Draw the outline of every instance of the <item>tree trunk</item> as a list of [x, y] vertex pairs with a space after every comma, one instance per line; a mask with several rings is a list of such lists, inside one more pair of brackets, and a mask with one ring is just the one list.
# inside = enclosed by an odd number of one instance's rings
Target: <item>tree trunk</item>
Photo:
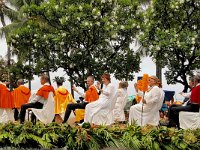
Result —
[[158, 62], [156, 62], [156, 75], [160, 80], [162, 84], [162, 68]]
[[74, 99], [74, 90], [72, 89], [73, 85], [73, 81], [71, 79], [70, 83], [71, 87], [71, 93]]
[[[10, 65], [11, 59], [11, 50], [9, 45], [6, 46], [8, 46], [7, 53], [7, 65], [9, 70], [10, 68], [10, 67], [11, 63]], [[4, 28], [6, 26], [4, 14], [2, 13], [0, 13], [1, 22]], [[9, 72], [8, 70], [8, 80], [11, 82], [10, 70]], [[13, 84], [11, 83], [10, 83], [10, 88], [11, 92], [13, 88]], [[5, 37], [5, 38], [7, 42], [6, 35]]]

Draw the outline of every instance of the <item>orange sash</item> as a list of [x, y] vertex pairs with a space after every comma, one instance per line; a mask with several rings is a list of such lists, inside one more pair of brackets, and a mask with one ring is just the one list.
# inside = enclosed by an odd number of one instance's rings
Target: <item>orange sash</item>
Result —
[[46, 101], [48, 98], [49, 92], [53, 92], [54, 94], [54, 88], [50, 85], [45, 85], [39, 89], [36, 94], [37, 95], [43, 97]]
[[99, 97], [98, 93], [95, 87], [94, 86], [90, 86], [88, 90], [86, 91], [85, 95], [85, 99], [87, 102], [91, 102], [96, 101]]
[[19, 87], [12, 91], [12, 93], [14, 101], [14, 107], [17, 108], [21, 108], [21, 105], [27, 103], [31, 94], [30, 89], [24, 86], [19, 86]]
[[14, 104], [12, 95], [10, 91], [9, 91], [5, 85], [1, 84], [0, 85], [0, 108], [14, 108]]

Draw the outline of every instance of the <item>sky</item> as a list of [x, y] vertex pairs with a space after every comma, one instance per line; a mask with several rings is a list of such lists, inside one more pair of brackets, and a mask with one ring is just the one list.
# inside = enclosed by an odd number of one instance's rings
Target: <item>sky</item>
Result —
[[[136, 80], [138, 76], [142, 76], [144, 74], [155, 75], [156, 73], [156, 68], [155, 64], [150, 57], [145, 57], [143, 58], [142, 58], [140, 66], [141, 70], [139, 73], [135, 73], [135, 78], [133, 81], [129, 81], [128, 92], [129, 95], [135, 95], [134, 83], [135, 83], [138, 81]], [[183, 99], [183, 98], [179, 93], [183, 90], [183, 86], [180, 84], [170, 85], [172, 84], [167, 84], [167, 82], [164, 76], [164, 72], [168, 69], [166, 68], [165, 68], [161, 71], [163, 72], [162, 79], [163, 90], [174, 91], [175, 91], [175, 97], [174, 95], [175, 100], [179, 100], [182, 101]], [[6, 57], [7, 47], [6, 43], [5, 38], [0, 38], [0, 55], [4, 57]], [[31, 84], [32, 84], [31, 90], [35, 91], [41, 86], [39, 78], [36, 76], [34, 76], [34, 79]], [[55, 76], [63, 76], [67, 79], [68, 79], [68, 76], [62, 71], [64, 70], [60, 68], [57, 72], [54, 72], [50, 73], [51, 80], [55, 78]], [[112, 77], [111, 81], [116, 87], [117, 89], [119, 81]], [[70, 83], [67, 81], [63, 84], [70, 92]], [[52, 81], [52, 85], [56, 88], [56, 84]], [[75, 98], [79, 96], [75, 94]], [[80, 88], [78, 88], [81, 92], [81, 90], [84, 91]], [[1, 23], [0, 22], [0, 27], [2, 27]], [[132, 46], [134, 46], [133, 44]]]

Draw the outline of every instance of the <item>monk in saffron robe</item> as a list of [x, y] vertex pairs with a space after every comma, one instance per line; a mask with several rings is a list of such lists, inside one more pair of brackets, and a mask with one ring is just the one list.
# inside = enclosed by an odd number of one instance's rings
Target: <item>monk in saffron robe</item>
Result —
[[84, 101], [81, 103], [72, 104], [68, 104], [66, 109], [63, 123], [67, 122], [68, 119], [70, 115], [72, 110], [75, 111], [77, 109], [85, 109], [86, 105], [89, 103], [96, 101], [99, 97], [98, 92], [96, 88], [93, 84], [94, 84], [94, 78], [93, 76], [89, 76], [87, 79], [87, 83], [88, 89], [84, 94], [80, 93], [76, 88], [77, 87], [73, 87], [74, 92], [75, 91], [84, 98]]
[[[5, 82], [0, 82], [0, 122], [6, 122], [10, 120], [13, 120], [12, 117], [13, 119], [13, 115], [12, 108], [14, 108], [14, 104], [12, 95], [10, 91], [8, 90], [7, 85], [8, 84], [9, 84], [8, 82], [4, 81]], [[2, 115], [6, 113], [7, 115], [6, 118], [3, 116]], [[3, 113], [4, 111], [5, 113]]]
[[[20, 119], [20, 123], [24, 123], [26, 111], [28, 108], [32, 108], [41, 109], [43, 108], [44, 103], [48, 98], [49, 93], [52, 92], [54, 93], [54, 89], [49, 83], [49, 77], [46, 75], [42, 75], [40, 79], [40, 81], [43, 86], [37, 91], [36, 96], [32, 99], [31, 99], [30, 103], [26, 104], [24, 104], [21, 106]], [[32, 123], [34, 120], [34, 118], [31, 118]]]
[[13, 98], [10, 91], [8, 90], [7, 86], [8, 82], [4, 82], [0, 83], [0, 108], [13, 108], [14, 106]]
[[61, 117], [61, 116], [65, 111], [66, 108], [69, 103], [76, 103], [76, 102], [73, 98], [71, 94], [69, 93], [67, 89], [62, 86], [63, 85], [63, 81], [59, 80], [56, 80], [57, 85], [58, 89], [55, 90], [54, 102], [55, 102], [54, 108], [55, 116], [55, 122], [60, 123], [64, 120]]
[[16, 122], [18, 119], [19, 111], [21, 107], [21, 105], [26, 104], [28, 101], [30, 97], [31, 93], [30, 89], [24, 86], [24, 82], [23, 79], [19, 79], [17, 82], [18, 87], [12, 91], [12, 93], [14, 101], [14, 118]]

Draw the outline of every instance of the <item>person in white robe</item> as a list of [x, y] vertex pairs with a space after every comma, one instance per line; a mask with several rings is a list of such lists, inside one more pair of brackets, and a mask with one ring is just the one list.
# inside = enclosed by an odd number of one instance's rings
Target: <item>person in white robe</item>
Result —
[[102, 75], [102, 79], [103, 85], [104, 83], [102, 90], [100, 87], [100, 83], [97, 84], [97, 88], [101, 93], [98, 100], [94, 102], [92, 102], [87, 105], [86, 106], [85, 111], [84, 122], [87, 122], [91, 124], [98, 125], [109, 125], [113, 123], [114, 123], [113, 109], [114, 109], [115, 104], [116, 100], [116, 96], [117, 96], [115, 88], [110, 82], [110, 75], [105, 73], [105, 74]]
[[157, 126], [159, 123], [160, 118], [159, 111], [161, 108], [163, 103], [164, 97], [164, 92], [161, 88], [161, 84], [159, 80], [156, 76], [150, 76], [148, 81], [149, 87], [148, 91], [146, 93], [145, 91], [144, 99], [141, 100], [138, 104], [131, 106], [129, 114], [129, 124], [136, 122], [137, 125], [141, 126], [150, 125]]
[[127, 93], [128, 82], [124, 81], [121, 81], [119, 84], [119, 86], [117, 90], [117, 99], [114, 110], [113, 109], [114, 117], [115, 122], [121, 122], [125, 121], [125, 117], [124, 108], [128, 100], [128, 91]]

